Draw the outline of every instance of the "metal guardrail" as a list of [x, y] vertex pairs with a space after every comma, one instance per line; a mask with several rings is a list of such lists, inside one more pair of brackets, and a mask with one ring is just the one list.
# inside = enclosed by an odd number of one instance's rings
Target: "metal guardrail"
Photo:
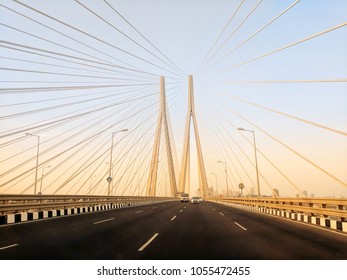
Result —
[[30, 212], [48, 210], [62, 209], [82, 207], [89, 207], [98, 205], [115, 204], [129, 203], [131, 204], [152, 203], [171, 200], [175, 200], [175, 198], [161, 197], [146, 197], [124, 196], [95, 196], [73, 195], [75, 196], [67, 195], [0, 195], [0, 215], [5, 215], [26, 212]]
[[288, 212], [304, 214], [312, 216], [328, 217], [333, 218], [340, 221], [347, 221], [347, 199], [323, 198], [274, 198], [262, 197], [258, 198], [251, 197], [253, 198], [213, 198], [213, 200], [240, 205], [263, 208], [264, 209], [284, 210]]

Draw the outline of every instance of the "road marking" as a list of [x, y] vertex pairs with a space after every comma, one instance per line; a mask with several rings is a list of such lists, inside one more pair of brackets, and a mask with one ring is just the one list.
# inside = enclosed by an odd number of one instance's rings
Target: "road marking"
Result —
[[218, 213], [223, 216], [225, 215], [221, 212]]
[[217, 209], [213, 208], [214, 211], [217, 211], [215, 210]]
[[155, 233], [143, 246], [138, 249], [139, 252], [143, 251], [159, 234], [160, 233]]
[[236, 222], [234, 222], [235, 224], [241, 228], [246, 231], [247, 229]]
[[170, 220], [173, 221], [177, 216], [176, 215]]
[[142, 210], [134, 212], [136, 214], [144, 212], [145, 211]]
[[3, 250], [14, 247], [20, 245], [18, 244], [11, 244], [13, 245], [4, 246], [6, 247], [1, 247], [0, 250]]
[[183, 212], [183, 210], [180, 210], [180, 212]]
[[98, 221], [93, 223], [93, 224], [97, 224], [107, 222], [115, 219], [113, 218], [109, 218], [109, 219]]
[[152, 209], [156, 209], [158, 207], [152, 207]]

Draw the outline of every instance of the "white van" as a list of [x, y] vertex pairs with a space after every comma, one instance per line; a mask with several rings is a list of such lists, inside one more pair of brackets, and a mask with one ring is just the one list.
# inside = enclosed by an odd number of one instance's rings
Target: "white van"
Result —
[[189, 202], [189, 195], [185, 193], [182, 193], [181, 196], [181, 202]]

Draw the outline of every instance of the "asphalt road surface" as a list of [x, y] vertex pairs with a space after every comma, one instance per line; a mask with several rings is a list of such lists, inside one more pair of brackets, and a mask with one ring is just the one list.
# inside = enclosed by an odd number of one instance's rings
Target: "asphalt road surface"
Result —
[[186, 203], [174, 202], [152, 205], [69, 216], [11, 225], [0, 226], [0, 259], [11, 260], [43, 259], [54, 260], [63, 259], [86, 260], [139, 259], [172, 260], [206, 260], [225, 259], [236, 260], [253, 259], [257, 260], [290, 259], [296, 260], [307, 259], [315, 260], [320, 259], [347, 259], [347, 235], [284, 219], [247, 211], [211, 202], [204, 202], [198, 205]]

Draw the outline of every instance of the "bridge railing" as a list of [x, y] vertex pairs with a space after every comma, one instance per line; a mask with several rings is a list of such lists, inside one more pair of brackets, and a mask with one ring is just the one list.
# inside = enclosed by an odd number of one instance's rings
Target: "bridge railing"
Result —
[[277, 216], [280, 216], [298, 221], [305, 222], [347, 232], [347, 199], [341, 198], [283, 198], [261, 197], [242, 197], [238, 198], [211, 198], [215, 201], [225, 203], [255, 211]]
[[253, 198], [217, 198], [217, 200], [225, 202], [230, 203], [241, 205], [245, 205], [253, 207], [258, 207], [264, 210], [268, 209], [283, 210], [294, 213], [298, 213], [307, 214], [312, 216], [316, 216], [331, 217], [343, 221], [347, 219], [347, 199], [324, 198], [271, 198], [263, 197], [257, 198], [251, 197]]
[[175, 198], [161, 197], [125, 196], [109, 196], [65, 195], [0, 195], [0, 224], [18, 222], [65, 215], [76, 214], [112, 209], [159, 203], [167, 201], [175, 200]]

